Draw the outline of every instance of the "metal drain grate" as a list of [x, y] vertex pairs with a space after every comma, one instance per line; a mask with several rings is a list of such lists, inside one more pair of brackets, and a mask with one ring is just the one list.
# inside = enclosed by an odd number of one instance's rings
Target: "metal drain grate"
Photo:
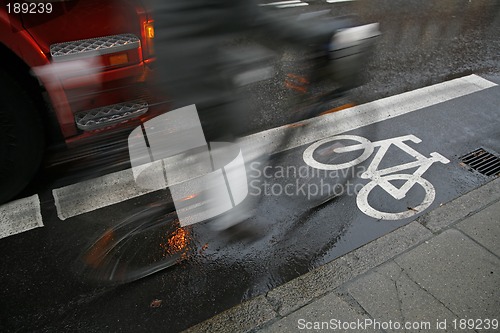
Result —
[[472, 152], [465, 155], [460, 158], [461, 162], [466, 165], [484, 175], [489, 176], [500, 176], [500, 158], [482, 148], [479, 148]]

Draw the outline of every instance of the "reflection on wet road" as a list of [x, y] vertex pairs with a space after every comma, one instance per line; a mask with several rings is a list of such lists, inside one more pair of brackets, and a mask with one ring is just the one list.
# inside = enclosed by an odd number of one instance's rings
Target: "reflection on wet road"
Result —
[[[290, 142], [290, 147], [263, 164], [254, 164], [249, 174], [254, 183], [250, 190], [252, 194], [263, 194], [256, 215], [236, 228], [217, 233], [205, 221], [189, 227], [189, 250], [179, 264], [138, 281], [117, 287], [94, 286], [89, 280], [82, 281], [81, 271], [77, 269], [80, 252], [96, 235], [142, 211], [153, 203], [163, 207], [172, 200], [168, 190], [157, 191], [59, 221], [55, 206], [43, 206], [44, 227], [3, 239], [2, 284], [3, 313], [9, 316], [9, 326], [23, 325], [19, 320], [32, 323], [39, 322], [46, 329], [56, 330], [61, 327], [72, 327], [90, 331], [107, 326], [154, 330], [167, 326], [173, 331], [181, 330], [252, 297], [264, 294], [269, 290], [411, 221], [413, 217], [397, 220], [379, 220], [359, 211], [355, 190], [366, 186], [371, 181], [361, 177], [375, 157], [376, 152], [347, 173], [330, 173], [307, 166], [303, 159], [304, 151], [320, 138], [337, 134], [332, 124], [325, 120], [305, 127], [319, 136], [308, 140], [309, 130], [303, 131], [302, 143]], [[447, 102], [429, 105], [359, 128], [341, 130], [342, 135], [363, 137], [372, 142], [405, 136], [418, 137], [421, 143], [406, 143], [427, 158], [435, 151], [449, 159], [449, 164], [433, 163], [422, 176], [435, 188], [435, 197], [429, 210], [486, 182], [489, 178], [461, 167], [458, 158], [480, 146], [495, 151], [500, 147], [496, 133], [496, 105], [500, 92], [497, 86], [479, 77], [466, 77], [457, 81], [460, 87], [442, 89], [444, 94], [450, 93], [454, 97], [448, 98], [437, 91], [432, 95]], [[147, 219], [146, 232], [139, 235], [132, 253], [137, 262], [158, 260], [165, 251], [165, 233], [171, 233], [166, 225], [156, 229], [152, 219]], [[405, 211], [418, 206], [426, 196], [425, 188], [413, 186], [399, 202], [377, 185], [367, 198], [371, 205], [381, 211]], [[408, 110], [418, 92], [413, 92], [391, 106], [388, 100], [356, 108], [373, 108], [370, 114], [397, 113], [399, 108]], [[379, 165], [379, 170], [411, 162], [415, 157], [399, 149], [388, 149]], [[320, 155], [314, 155], [319, 162], [341, 164], [353, 158], [348, 156], [343, 160], [330, 160], [328, 155], [336, 152], [327, 145], [319, 145]], [[334, 182], [343, 189], [344, 195], [329, 197]], [[332, 118], [347, 117], [355, 108], [326, 116]], [[14, 302], [29, 304], [21, 314], [16, 306], [5, 306]], [[153, 309], [149, 306], [154, 299], [163, 300], [160, 307]], [[54, 295], [51, 286], [56, 280], [59, 292]], [[331, 132], [318, 132], [321, 123]], [[19, 265], [19, 255], [26, 258], [25, 264]], [[407, 174], [416, 173], [416, 168], [403, 171]], [[467, 128], [467, 131], [455, 131], [454, 128]], [[40, 315], [45, 321], [35, 321]], [[405, 185], [394, 181], [396, 187]], [[49, 321], [55, 315], [58, 321]], [[26, 286], [20, 293], [19, 286]]]
[[[97, 236], [153, 203], [171, 202], [169, 190], [162, 190], [140, 194], [119, 190], [99, 193], [99, 187], [69, 187], [73, 184], [114, 172], [122, 172], [122, 178], [101, 178], [100, 187], [121, 185], [130, 190], [125, 169], [129, 168], [125, 145], [111, 144], [97, 155], [94, 148], [82, 149], [82, 157], [74, 161], [73, 168], [53, 157], [52, 178], [32, 192], [41, 194], [29, 204], [30, 214], [23, 215], [26, 220], [44, 221], [42, 227], [1, 239], [0, 318], [5, 331], [23, 330], [48, 332], [65, 330], [96, 331], [179, 331], [252, 297], [264, 294], [271, 289], [409, 222], [412, 218], [393, 221], [373, 218], [359, 211], [355, 194], [331, 198], [324, 204], [307, 198], [312, 189], [321, 189], [323, 184], [332, 184], [332, 176], [325, 172], [298, 178], [298, 170], [309, 170], [303, 160], [304, 151], [317, 140], [339, 134], [361, 136], [372, 142], [410, 135], [420, 138], [422, 142], [408, 144], [427, 158], [435, 151], [449, 160], [449, 164], [435, 163], [422, 175], [435, 189], [435, 197], [429, 210], [486, 182], [490, 178], [469, 171], [459, 164], [460, 157], [480, 147], [498, 153], [500, 149], [498, 134], [498, 86], [481, 90], [469, 82], [451, 89], [456, 95], [445, 101], [437, 91], [400, 101], [399, 108], [411, 108], [419, 103], [432, 100], [430, 104], [418, 106], [413, 112], [397, 114], [398, 106], [386, 104], [381, 98], [471, 73], [479, 73], [490, 80], [498, 82], [500, 10], [498, 1], [474, 1], [432, 2], [406, 1], [404, 5], [383, 0], [341, 2], [333, 7], [339, 15], [356, 12], [367, 22], [380, 21], [383, 34], [374, 62], [370, 66], [370, 83], [356, 90], [353, 98], [357, 103], [377, 100], [374, 107], [363, 114], [367, 117], [379, 117], [379, 123], [350, 127], [356, 117], [347, 117], [337, 126], [311, 126], [301, 142], [296, 142], [259, 169], [269, 166], [269, 178], [258, 178], [253, 191], [266, 191], [256, 214], [239, 228], [220, 233], [210, 229], [207, 223], [196, 224], [189, 229], [189, 244], [188, 257], [176, 265], [144, 279], [118, 287], [106, 287], [83, 280], [77, 262], [82, 250]], [[259, 97], [250, 102], [255, 112], [248, 119], [254, 133], [287, 123], [288, 115], [282, 111], [286, 94], [277, 79], [248, 88]], [[417, 186], [410, 189], [398, 207], [393, 197], [377, 186], [368, 194], [368, 201], [380, 210], [416, 208], [425, 196], [425, 189]], [[136, 249], [135, 258], [152, 260], [152, 248], [159, 257], [174, 246], [163, 236], [170, 231], [168, 227], [140, 235], [148, 246]], [[371, 180], [358, 177], [373, 161], [373, 154], [357, 166], [353, 177], [334, 179], [351, 183], [353, 188], [366, 186]], [[389, 148], [380, 169], [411, 162], [411, 156]], [[80, 198], [56, 207], [52, 190], [64, 188]], [[324, 1], [312, 1], [307, 5], [285, 10], [300, 12], [329, 8]], [[290, 54], [284, 53], [277, 66], [282, 78], [292, 63]], [[477, 89], [469, 95], [459, 93], [470, 89], [470, 84]], [[0, 214], [10, 220], [13, 209]], [[297, 172], [279, 173], [280, 167]], [[290, 195], [273, 195], [286, 189]], [[76, 189], [89, 193], [76, 195]], [[59, 180], [63, 174], [71, 179]], [[41, 226], [36, 223], [26, 228]]]

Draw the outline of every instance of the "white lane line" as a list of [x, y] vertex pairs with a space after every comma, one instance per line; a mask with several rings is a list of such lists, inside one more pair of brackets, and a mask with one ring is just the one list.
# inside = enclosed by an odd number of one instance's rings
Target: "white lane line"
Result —
[[306, 6], [309, 4], [307, 3], [302, 2], [299, 0], [292, 0], [290, 1], [282, 1], [269, 3], [263, 4], [258, 5], [261, 6], [274, 6], [278, 8], [285, 8], [302, 6]]
[[308, 3], [304, 3], [300, 2], [300, 3], [284, 5], [279, 5], [275, 7], [280, 8], [288, 8], [293, 7], [306, 6], [310, 5]]
[[[139, 187], [135, 182], [132, 169], [127, 169], [97, 178], [52, 190], [57, 211], [58, 217], [62, 220], [101, 208], [152, 192], [166, 188], [167, 184], [156, 177], [148, 185], [147, 189]], [[160, 160], [146, 166], [154, 166], [147, 170], [153, 174], [157, 174], [157, 168], [160, 168], [160, 174], [164, 170]], [[144, 168], [144, 166], [140, 166], [137, 168]]]
[[326, 0], [327, 3], [338, 3], [342, 2], [355, 1], [353, 0]]
[[33, 195], [33, 196], [17, 200], [4, 205], [0, 206], [0, 239], [6, 237], [43, 226], [42, 216], [41, 214], [40, 203], [38, 195]]
[[[286, 150], [311, 143], [320, 139], [339, 134], [365, 126], [386, 120], [418, 110], [443, 102], [474, 93], [498, 85], [476, 75], [471, 75], [389, 97], [353, 107], [339, 112], [329, 114], [302, 122], [307, 126], [307, 131], [291, 138], [284, 146], [281, 141], [287, 131], [301, 131], [300, 127], [287, 125], [251, 135], [242, 139], [244, 146], [266, 147], [267, 152], [279, 152], [277, 149]], [[250, 160], [256, 157], [251, 150], [243, 155]]]
[[288, 1], [282, 1], [269, 3], [263, 4], [259, 4], [259, 6], [272, 6], [283, 5], [296, 3], [300, 3], [302, 1], [298, 0], [292, 0]]
[[[243, 147], [266, 147], [267, 152], [278, 152], [279, 148], [286, 150], [310, 143], [331, 136], [402, 115], [459, 97], [483, 90], [497, 85], [476, 75], [468, 76], [382, 99], [341, 111], [312, 119], [307, 121], [308, 128], [307, 132], [291, 139], [283, 148], [281, 140], [287, 131], [300, 130], [299, 128], [286, 125], [258, 133], [242, 138]], [[169, 184], [157, 182], [154, 187], [146, 190], [138, 187], [134, 180], [132, 169], [128, 169], [91, 180], [53, 190], [58, 216], [62, 220], [133, 198], [147, 193], [166, 188]], [[247, 161], [257, 157], [257, 150], [250, 149], [244, 150], [244, 156]], [[162, 167], [159, 163], [154, 167]]]

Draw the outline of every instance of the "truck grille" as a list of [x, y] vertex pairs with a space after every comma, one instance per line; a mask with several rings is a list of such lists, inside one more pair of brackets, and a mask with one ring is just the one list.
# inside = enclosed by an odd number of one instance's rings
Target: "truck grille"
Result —
[[73, 60], [91, 56], [101, 55], [123, 51], [138, 48], [140, 47], [140, 39], [136, 36], [132, 34], [122, 34], [75, 41], [52, 44], [50, 47], [50, 53], [54, 62]]

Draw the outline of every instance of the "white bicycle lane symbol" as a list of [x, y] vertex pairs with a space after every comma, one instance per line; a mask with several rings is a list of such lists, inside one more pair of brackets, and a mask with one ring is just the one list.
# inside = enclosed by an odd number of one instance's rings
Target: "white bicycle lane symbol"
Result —
[[[432, 184], [422, 176], [433, 163], [438, 162], [445, 164], [450, 163], [448, 159], [436, 152], [431, 153], [429, 158], [423, 155], [406, 144], [405, 141], [411, 141], [419, 144], [422, 140], [413, 135], [408, 135], [372, 142], [363, 137], [352, 135], [340, 135], [321, 140], [308, 147], [303, 154], [303, 158], [306, 164], [314, 168], [325, 170], [340, 170], [352, 167], [368, 159], [372, 154], [375, 147], [379, 147], [372, 161], [365, 172], [360, 175], [362, 179], [372, 179], [358, 192], [356, 201], [360, 210], [367, 215], [377, 219], [398, 220], [411, 217], [427, 209], [435, 199], [435, 190]], [[417, 184], [421, 185], [425, 191], [424, 199], [419, 205], [411, 209], [396, 213], [380, 211], [372, 207], [368, 201], [369, 193], [378, 185], [396, 200], [404, 199], [411, 188]], [[358, 142], [358, 144], [337, 147], [332, 151], [338, 154], [362, 150], [362, 154], [358, 157], [351, 161], [339, 164], [327, 164], [317, 161], [314, 156], [314, 152], [322, 145], [342, 140], [350, 140]], [[377, 169], [391, 145], [396, 146], [416, 159], [416, 161], [402, 164], [383, 169]], [[405, 180], [404, 184], [398, 188], [389, 182], [396, 180]], [[401, 173], [401, 171], [407, 170], [417, 168], [413, 174]]]

